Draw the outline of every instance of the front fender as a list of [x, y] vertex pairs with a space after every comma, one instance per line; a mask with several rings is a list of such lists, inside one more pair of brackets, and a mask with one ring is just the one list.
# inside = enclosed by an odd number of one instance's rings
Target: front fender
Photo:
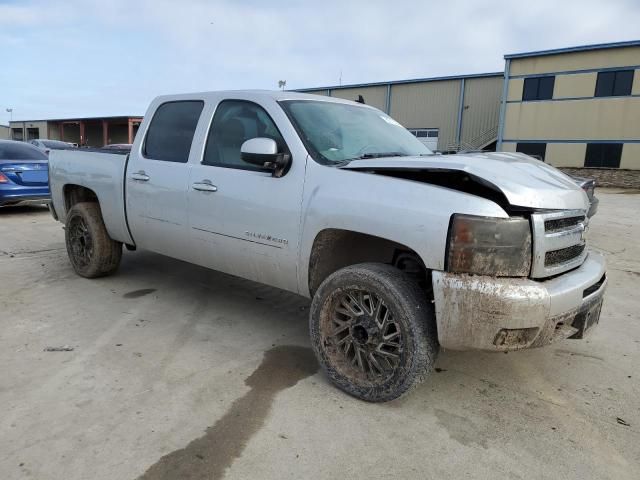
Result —
[[444, 270], [444, 265], [448, 228], [451, 216], [456, 213], [506, 218], [508, 214], [498, 205], [490, 200], [442, 187], [369, 173], [333, 168], [310, 161], [307, 168], [302, 214], [298, 277], [299, 293], [310, 297], [308, 281], [309, 261], [316, 236], [322, 231], [329, 228], [346, 230], [378, 237], [407, 246], [418, 254], [427, 268], [431, 270]]

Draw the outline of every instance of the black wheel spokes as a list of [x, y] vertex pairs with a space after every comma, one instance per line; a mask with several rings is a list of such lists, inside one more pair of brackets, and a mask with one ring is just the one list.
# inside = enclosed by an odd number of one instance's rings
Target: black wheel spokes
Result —
[[90, 233], [86, 224], [82, 218], [76, 218], [71, 224], [69, 233], [71, 246], [74, 257], [81, 266], [89, 265], [93, 252], [93, 244]]
[[399, 363], [402, 352], [402, 335], [399, 325], [393, 318], [393, 314], [379, 296], [366, 291], [358, 290], [351, 290], [342, 295], [335, 306], [332, 318], [332, 330], [329, 336], [337, 351], [350, 366], [363, 373], [371, 380], [382, 380], [393, 374]]

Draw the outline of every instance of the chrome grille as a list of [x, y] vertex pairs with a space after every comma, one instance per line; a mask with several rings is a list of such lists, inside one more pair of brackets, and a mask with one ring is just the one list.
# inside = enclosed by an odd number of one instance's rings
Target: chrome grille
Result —
[[588, 221], [584, 211], [578, 210], [564, 211], [532, 214], [533, 243], [533, 257], [531, 274], [533, 278], [542, 278], [552, 276], [574, 268], [582, 264], [587, 255], [587, 251], [584, 236]]
[[585, 248], [585, 244], [572, 245], [573, 246], [557, 250], [551, 251], [545, 253], [545, 267], [549, 267], [569, 261], [577, 257], [582, 253]]
[[545, 226], [545, 232], [549, 233], [566, 229], [577, 226], [579, 223], [584, 221], [585, 217], [584, 214], [580, 216], [545, 220], [544, 224]]

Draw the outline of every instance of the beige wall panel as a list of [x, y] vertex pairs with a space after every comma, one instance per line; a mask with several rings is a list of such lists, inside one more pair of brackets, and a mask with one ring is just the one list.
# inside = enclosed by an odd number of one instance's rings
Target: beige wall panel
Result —
[[508, 152], [515, 152], [516, 150], [517, 144], [514, 142], [506, 142], [502, 144], [502, 148], [501, 151]]
[[625, 48], [620, 48], [568, 53], [536, 57], [531, 57], [519, 59], [511, 59], [510, 76], [567, 71], [640, 65], [640, 47], [627, 47]]
[[585, 158], [586, 148], [586, 143], [548, 143], [546, 149], [545, 162], [557, 167], [583, 167]]
[[632, 90], [632, 94], [636, 95], [640, 95], [640, 69], [636, 69], [634, 75]]
[[393, 85], [391, 93], [391, 116], [407, 128], [440, 128], [438, 148], [443, 150], [448, 145], [455, 142], [460, 91], [460, 80], [448, 80], [446, 81], [435, 81], [422, 83], [402, 84]]
[[321, 90], [310, 91], [302, 92], [307, 94], [318, 95], [327, 96], [327, 89], [319, 89]]
[[331, 91], [331, 96], [338, 98], [354, 101], [361, 95], [363, 96], [365, 103], [381, 110], [385, 111], [387, 88], [386, 86], [373, 86], [371, 87], [336, 89]]
[[620, 97], [551, 102], [528, 102], [508, 104], [506, 108], [504, 138], [518, 140], [530, 139], [541, 140], [549, 139], [554, 140], [570, 139], [575, 140], [583, 139], [608, 140], [640, 139], [640, 97]]
[[24, 122], [20, 121], [14, 121], [10, 123], [11, 128], [18, 128], [23, 130], [24, 135], [24, 139], [27, 140], [27, 129], [32, 128], [38, 128], [39, 132], [38, 138], [47, 138], [47, 121]]
[[[484, 140], [488, 131], [492, 134], [490, 140], [497, 138], [497, 127], [499, 119], [500, 101], [502, 93], [503, 77], [487, 77], [488, 78], [465, 79], [464, 105], [461, 138], [463, 142], [472, 143], [483, 140], [483, 144], [489, 142]], [[481, 145], [472, 145], [478, 147]]]
[[10, 128], [6, 126], [0, 125], [0, 139], [9, 139], [10, 137]]
[[565, 75], [560, 75], [556, 76], [555, 81], [553, 99], [561, 98], [584, 97], [593, 97], [595, 93], [595, 87], [597, 79], [597, 75], [596, 71], [591, 73]]
[[47, 138], [54, 140], [60, 140], [59, 127], [60, 126], [56, 123], [51, 123], [48, 125], [49, 137]]
[[520, 78], [518, 79], [509, 79], [507, 99], [509, 101], [522, 101], [522, 96], [524, 83], [524, 79]]
[[623, 148], [621, 159], [620, 168], [629, 169], [633, 169], [637, 170], [640, 169], [640, 144], [636, 143], [626, 143]]

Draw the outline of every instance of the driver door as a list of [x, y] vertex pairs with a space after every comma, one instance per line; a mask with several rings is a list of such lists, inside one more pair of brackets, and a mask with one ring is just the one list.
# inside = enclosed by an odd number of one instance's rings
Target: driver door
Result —
[[282, 153], [290, 151], [271, 116], [264, 108], [253, 102], [242, 100], [224, 100], [217, 106], [207, 138], [202, 161], [191, 168], [188, 192], [188, 204], [192, 250], [200, 265], [292, 291], [297, 291], [297, 251], [302, 194], [304, 182], [304, 158], [293, 158], [289, 171], [283, 177], [275, 178], [270, 171], [243, 161], [240, 154], [241, 145], [248, 139], [262, 137], [274, 139]]

